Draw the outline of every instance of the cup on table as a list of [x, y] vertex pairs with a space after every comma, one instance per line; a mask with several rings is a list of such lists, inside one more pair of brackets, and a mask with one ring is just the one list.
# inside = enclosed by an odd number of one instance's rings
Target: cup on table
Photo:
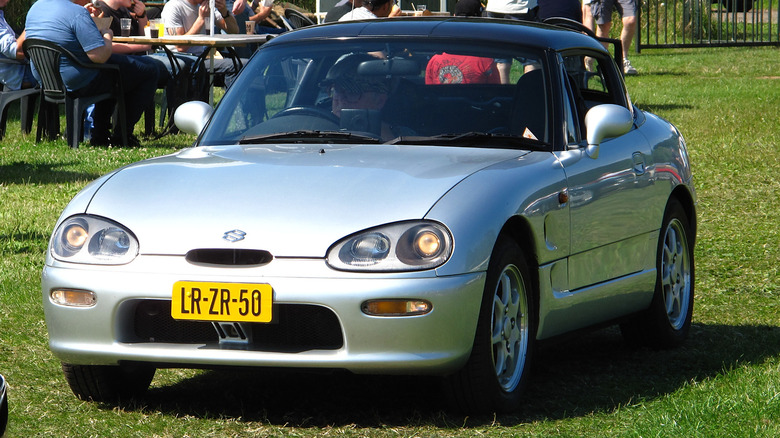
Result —
[[165, 34], [165, 30], [164, 23], [162, 19], [152, 19], [154, 20], [150, 20], [150, 27], [154, 28], [155, 27], [159, 28], [158, 29], [158, 35], [160, 36], [164, 36]]
[[251, 35], [255, 33], [255, 22], [251, 20], [249, 20], [245, 22], [246, 28], [246, 34]]
[[131, 25], [132, 22], [130, 18], [121, 18], [120, 20], [121, 34], [122, 37], [130, 37]]

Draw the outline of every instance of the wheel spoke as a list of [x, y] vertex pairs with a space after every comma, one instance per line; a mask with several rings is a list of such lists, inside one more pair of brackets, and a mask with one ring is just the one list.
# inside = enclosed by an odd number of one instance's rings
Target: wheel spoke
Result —
[[507, 357], [505, 344], [502, 342], [494, 344], [493, 348], [494, 352], [495, 360], [495, 368], [496, 376], [500, 377], [505, 374], [506, 369], [506, 365]]
[[525, 292], [517, 268], [513, 266], [507, 266], [498, 278], [493, 299], [492, 330], [491, 339], [496, 377], [497, 377], [501, 386], [508, 390], [516, 386], [521, 377], [528, 343], [527, 330]]
[[667, 314], [670, 319], [674, 319], [677, 311], [679, 310], [679, 297], [675, 287], [671, 286], [666, 293], [666, 308]]
[[684, 323], [687, 316], [687, 306], [686, 302], [688, 299], [687, 278], [689, 274], [688, 255], [681, 224], [673, 221], [667, 226], [663, 249], [661, 272], [661, 281], [664, 304], [669, 322], [675, 329], [679, 329]]

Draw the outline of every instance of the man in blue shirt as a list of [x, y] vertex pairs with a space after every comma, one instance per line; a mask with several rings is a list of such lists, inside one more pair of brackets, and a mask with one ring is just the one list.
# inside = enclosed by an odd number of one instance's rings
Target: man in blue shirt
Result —
[[[72, 53], [84, 63], [111, 63], [120, 65], [126, 111], [126, 123], [130, 145], [138, 145], [138, 140], [130, 134], [145, 109], [153, 101], [158, 79], [158, 72], [155, 66], [134, 61], [130, 56], [112, 54], [112, 44], [113, 32], [109, 29], [98, 29], [87, 9], [68, 0], [38, 0], [31, 7], [27, 14], [25, 34], [27, 38], [36, 38], [55, 42]], [[112, 88], [114, 77], [111, 73], [78, 67], [64, 58], [59, 70], [69, 91], [76, 95], [90, 95], [108, 91]], [[92, 145], [118, 145], [119, 136], [110, 136], [110, 120], [114, 107], [114, 101], [104, 101], [97, 104], [93, 114], [94, 122]], [[37, 74], [33, 64], [33, 75]]]
[[[32, 76], [29, 64], [0, 62], [0, 81], [6, 89], [13, 90], [17, 90], [21, 88], [29, 88], [35, 86], [36, 82]], [[10, 25], [6, 21], [4, 15], [4, 11], [0, 9], [0, 58], [4, 58], [14, 60], [23, 59], [21, 48], [17, 43], [17, 35]], [[0, 0], [0, 8], [4, 8], [8, 4], [9, 0]]]

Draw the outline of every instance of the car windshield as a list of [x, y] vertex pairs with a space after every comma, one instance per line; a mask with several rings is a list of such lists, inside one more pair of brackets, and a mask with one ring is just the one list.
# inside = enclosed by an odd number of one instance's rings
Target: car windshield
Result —
[[200, 140], [200, 145], [284, 143], [377, 143], [526, 148], [545, 147], [549, 142], [550, 114], [546, 68], [541, 52], [522, 49], [510, 44], [497, 47], [473, 44], [463, 40], [426, 38], [406, 39], [365, 38], [360, 40], [315, 41], [270, 45], [257, 53], [225, 95]]

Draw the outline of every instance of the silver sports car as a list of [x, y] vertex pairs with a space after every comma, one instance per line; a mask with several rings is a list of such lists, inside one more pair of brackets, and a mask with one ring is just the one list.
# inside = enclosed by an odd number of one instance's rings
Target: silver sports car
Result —
[[538, 342], [597, 325], [619, 324], [627, 340], [663, 348], [680, 344], [690, 331], [694, 291], [695, 195], [685, 141], [674, 125], [631, 104], [618, 64], [598, 40], [562, 21], [545, 24], [485, 19], [411, 18], [339, 23], [305, 28], [277, 37], [259, 49], [213, 111], [205, 102], [184, 103], [175, 113], [179, 129], [199, 134], [194, 145], [177, 153], [136, 163], [109, 173], [90, 184], [71, 201], [56, 224], [43, 272], [42, 291], [51, 349], [62, 362], [65, 378], [80, 399], [107, 400], [143, 393], [158, 367], [284, 367], [348, 370], [355, 373], [439, 375], [456, 408], [468, 411], [505, 411], [517, 408]]

